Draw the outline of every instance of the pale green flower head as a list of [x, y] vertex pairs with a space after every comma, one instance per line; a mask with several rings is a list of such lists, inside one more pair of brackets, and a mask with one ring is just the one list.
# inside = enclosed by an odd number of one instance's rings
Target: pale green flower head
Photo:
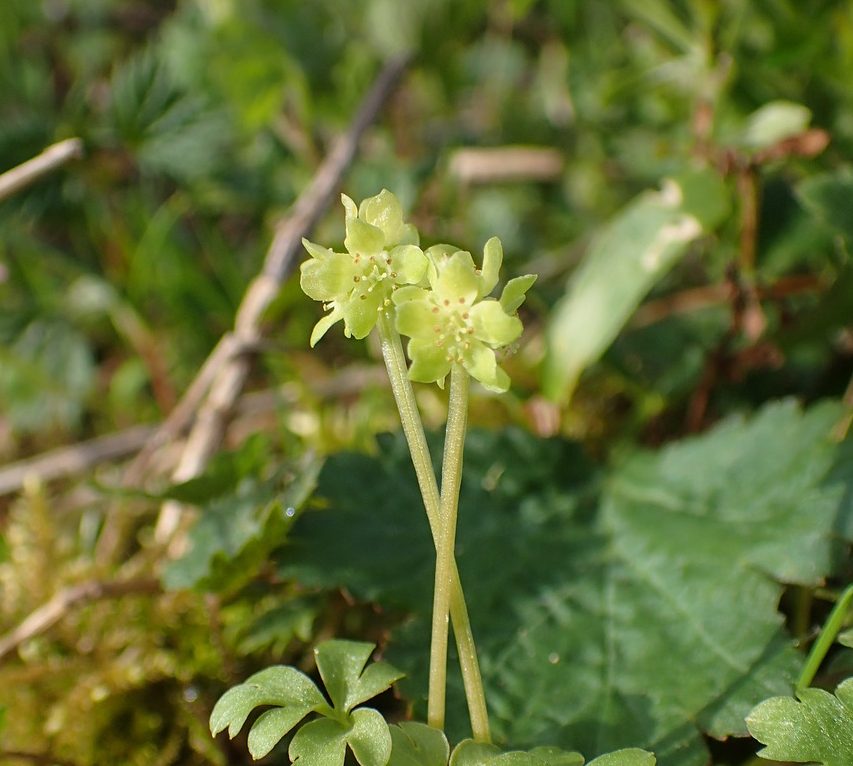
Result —
[[360, 339], [367, 336], [376, 323], [380, 312], [390, 309], [392, 293], [400, 286], [418, 284], [424, 279], [428, 265], [427, 257], [418, 246], [418, 234], [413, 225], [404, 223], [400, 203], [391, 192], [383, 189], [379, 194], [366, 199], [358, 206], [346, 194], [341, 197], [346, 213], [345, 253], [338, 253], [303, 239], [303, 243], [311, 258], [301, 265], [300, 286], [308, 296], [323, 303], [330, 312], [317, 323], [312, 332], [310, 343], [312, 348], [333, 324], [343, 319], [345, 335]]
[[533, 274], [509, 280], [499, 300], [486, 297], [497, 284], [502, 258], [502, 247], [499, 239], [495, 237], [486, 242], [482, 268], [477, 268], [470, 254], [447, 245], [436, 245], [426, 252], [429, 262], [427, 273], [429, 289], [414, 285], [401, 287], [393, 293], [393, 300], [397, 307], [396, 325], [399, 332], [409, 337], [408, 353], [412, 363], [408, 377], [417, 382], [437, 382], [441, 385], [454, 364], [461, 364], [470, 375], [491, 391], [502, 392], [509, 388], [509, 377], [498, 364], [495, 351], [513, 342], [522, 334], [522, 324], [516, 313], [530, 287], [537, 278]]

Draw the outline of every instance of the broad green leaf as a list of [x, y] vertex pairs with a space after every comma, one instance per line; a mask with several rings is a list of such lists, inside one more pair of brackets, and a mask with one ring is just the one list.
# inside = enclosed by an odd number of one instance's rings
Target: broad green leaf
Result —
[[[663, 766], [705, 766], [708, 755], [699, 732], [721, 737], [746, 734], [743, 718], [759, 700], [791, 691], [800, 664], [777, 608], [782, 582], [816, 584], [829, 574], [840, 544], [836, 531], [850, 512], [851, 469], [836, 466], [840, 454], [828, 436], [841, 410], [827, 403], [804, 412], [789, 402], [770, 405], [749, 420], [729, 419], [707, 434], [658, 451], [629, 455], [604, 475], [590, 467], [577, 446], [557, 440], [541, 441], [512, 430], [499, 435], [472, 431], [467, 442], [458, 543], [459, 566], [469, 603], [496, 736], [523, 747], [545, 741], [592, 756], [630, 746], [652, 749]], [[321, 474], [318, 491], [329, 507], [302, 515], [281, 555], [281, 571], [310, 586], [347, 587], [356, 597], [411, 611], [417, 616], [396, 631], [387, 653], [409, 672], [402, 690], [420, 701], [426, 687], [426, 639], [434, 554], [405, 446], [401, 440], [383, 442], [381, 458], [347, 454], [332, 457]], [[459, 679], [451, 678], [449, 736], [464, 736], [465, 715]]]
[[468, 739], [459, 743], [451, 755], [450, 766], [583, 766], [584, 758], [580, 753], [567, 751], [551, 746], [540, 746], [527, 751], [516, 750], [504, 752], [494, 745], [481, 743]]
[[818, 688], [807, 688], [798, 693], [799, 701], [792, 697], [776, 697], [762, 702], [751, 711], [746, 720], [750, 733], [756, 739], [767, 746], [758, 753], [763, 758], [796, 763], [816, 763], [825, 766], [849, 766], [853, 761], [853, 678], [839, 684], [834, 695]]
[[628, 748], [600, 756], [589, 763], [588, 766], [655, 766], [656, 760], [654, 755], [645, 751], [634, 748]]
[[180, 498], [199, 499], [206, 498], [199, 518], [189, 533], [189, 547], [183, 555], [166, 566], [161, 578], [168, 589], [195, 588], [222, 590], [232, 589], [252, 578], [272, 550], [282, 543], [313, 485], [320, 464], [312, 459], [304, 461], [298, 468], [299, 473], [294, 477], [288, 468], [267, 480], [257, 477], [263, 461], [257, 451], [258, 442], [247, 445], [245, 449], [219, 458], [205, 476], [174, 488], [174, 494]]
[[853, 173], [848, 167], [836, 172], [810, 176], [802, 180], [796, 187], [796, 193], [805, 208], [831, 228], [845, 237], [848, 241], [853, 240]]
[[773, 145], [780, 141], [798, 134], [807, 129], [811, 119], [811, 111], [806, 107], [800, 104], [780, 100], [763, 105], [749, 116], [743, 136], [743, 143], [753, 149], [762, 149]]
[[[289, 725], [280, 732], [279, 739], [296, 723], [310, 712], [326, 705], [325, 699], [312, 681], [300, 671], [288, 666], [274, 666], [254, 674], [245, 682], [228, 690], [216, 703], [210, 717], [210, 731], [214, 735], [227, 728], [231, 739], [239, 732], [251, 711], [260, 705], [275, 705], [288, 711], [278, 722], [283, 724], [289, 721]], [[268, 734], [262, 733], [258, 738], [268, 741]], [[268, 724], [262, 723], [262, 732], [267, 732]]]
[[718, 224], [727, 207], [725, 191], [718, 177], [709, 172], [688, 174], [682, 181], [669, 180], [660, 192], [645, 192], [632, 202], [598, 233], [583, 261], [572, 276], [567, 292], [555, 307], [546, 330], [547, 348], [543, 377], [543, 389], [550, 398], [561, 400], [569, 399], [582, 372], [598, 359], [612, 342], [645, 295], [673, 266], [685, 253], [689, 244]]
[[388, 766], [446, 766], [450, 753], [448, 741], [443, 731], [418, 722], [404, 722], [389, 727], [392, 740], [392, 749]]

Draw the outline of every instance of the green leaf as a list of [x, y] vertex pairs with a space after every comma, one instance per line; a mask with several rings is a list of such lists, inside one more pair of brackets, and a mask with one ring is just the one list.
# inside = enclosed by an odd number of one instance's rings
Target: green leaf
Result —
[[600, 756], [589, 763], [588, 766], [655, 766], [656, 760], [654, 755], [645, 751], [634, 748], [628, 748]]
[[597, 235], [583, 261], [572, 276], [567, 292], [555, 307], [546, 331], [547, 349], [543, 377], [543, 391], [552, 399], [567, 400], [571, 395], [582, 372], [599, 358], [615, 338], [643, 298], [686, 252], [688, 245], [709, 229], [717, 224], [727, 205], [720, 179], [711, 173], [690, 175], [666, 182], [661, 192], [645, 192], [632, 202]]
[[376, 696], [387, 689], [396, 681], [403, 677], [402, 673], [387, 663], [383, 662], [375, 662], [365, 669], [366, 664], [375, 646], [371, 643], [340, 640], [331, 640], [322, 643], [314, 650], [319, 671], [336, 710], [348, 712], [357, 705]]
[[817, 218], [849, 240], [853, 240], [853, 172], [847, 167], [836, 172], [811, 176], [802, 180], [796, 187], [796, 193], [803, 206]]
[[[743, 718], [759, 700], [791, 691], [801, 662], [777, 609], [783, 582], [815, 585], [828, 575], [842, 550], [837, 530], [850, 512], [851, 470], [838, 468], [839, 453], [829, 435], [841, 412], [835, 404], [822, 404], [804, 412], [791, 402], [770, 405], [750, 419], [732, 418], [708, 433], [653, 452], [630, 454], [603, 475], [588, 463], [576, 445], [558, 440], [540, 440], [513, 430], [498, 435], [472, 431], [467, 440], [457, 551], [497, 737], [523, 746], [545, 741], [592, 756], [635, 745], [654, 751], [663, 766], [704, 766], [708, 757], [700, 732], [717, 737], [746, 734]], [[302, 514], [281, 557], [280, 571], [312, 587], [347, 587], [354, 596], [415, 614], [393, 634], [387, 656], [409, 672], [401, 689], [419, 702], [426, 688], [426, 639], [434, 554], [404, 440], [382, 441], [380, 458], [345, 453], [331, 458], [319, 478], [318, 491], [328, 508]], [[451, 678], [448, 736], [464, 735], [464, 705], [459, 678]]]
[[390, 757], [392, 746], [392, 741], [388, 725], [380, 713], [375, 710], [367, 708], [359, 708], [352, 713], [353, 726], [347, 737], [348, 744], [359, 763], [363, 766], [386, 766]]
[[[297, 723], [310, 712], [326, 705], [325, 699], [312, 681], [300, 671], [288, 666], [273, 666], [253, 675], [245, 682], [225, 692], [215, 705], [210, 717], [210, 730], [214, 736], [227, 727], [231, 739], [239, 732], [252, 710], [261, 705], [275, 705], [287, 711], [275, 720], [282, 726], [287, 725], [280, 731], [279, 740]], [[259, 742], [268, 743], [270, 738], [269, 729], [270, 724], [261, 718], [261, 732], [258, 736]]]
[[351, 715], [351, 725], [345, 725], [342, 721], [325, 718], [311, 722], [302, 727], [294, 736], [289, 749], [290, 758], [294, 764], [301, 763], [307, 766], [342, 766], [345, 759], [346, 746], [349, 746], [361, 766], [385, 766], [390, 756], [392, 743], [388, 725], [377, 711], [369, 709], [358, 709]]
[[584, 758], [580, 753], [564, 750], [551, 746], [540, 746], [527, 751], [518, 750], [503, 752], [495, 745], [481, 743], [468, 739], [459, 743], [451, 755], [450, 766], [583, 766]]
[[450, 753], [448, 741], [443, 731], [418, 722], [404, 722], [390, 727], [392, 741], [392, 749], [388, 766], [446, 766]]
[[288, 753], [293, 764], [303, 766], [343, 766], [346, 750], [346, 739], [350, 728], [335, 719], [323, 718], [308, 723], [299, 729], [290, 744]]
[[767, 746], [757, 754], [764, 758], [782, 761], [817, 763], [826, 766], [849, 766], [853, 761], [853, 679], [848, 679], [838, 686], [834, 695], [817, 688], [804, 689], [798, 695], [799, 701], [792, 697], [778, 697], [766, 700], [755, 707], [746, 719], [749, 730], [754, 738]]
[[773, 145], [780, 141], [798, 134], [806, 130], [811, 120], [811, 111], [806, 107], [800, 104], [779, 100], [764, 105], [750, 115], [743, 136], [743, 143], [753, 149], [762, 149]]

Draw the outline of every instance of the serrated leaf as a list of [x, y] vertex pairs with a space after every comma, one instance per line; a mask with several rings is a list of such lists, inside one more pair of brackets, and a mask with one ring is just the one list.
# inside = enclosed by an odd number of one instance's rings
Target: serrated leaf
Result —
[[228, 690], [216, 703], [210, 717], [211, 734], [215, 735], [227, 727], [231, 739], [239, 732], [251, 711], [260, 705], [274, 705], [292, 711], [292, 716], [284, 716], [283, 721], [294, 719], [290, 726], [279, 734], [283, 737], [290, 728], [310, 712], [326, 705], [325, 699], [311, 679], [294, 668], [286, 666], [275, 666], [263, 670], [253, 675], [245, 682]]
[[588, 766], [655, 766], [656, 762], [655, 756], [651, 753], [635, 748], [629, 748], [600, 756], [589, 763]]
[[388, 766], [446, 766], [450, 753], [448, 741], [443, 731], [418, 722], [404, 722], [389, 727], [392, 741], [392, 749]]
[[168, 563], [162, 574], [163, 585], [168, 589], [195, 588], [223, 591], [235, 588], [253, 577], [258, 568], [284, 539], [313, 486], [320, 463], [309, 457], [299, 465], [295, 479], [283, 472], [266, 480], [257, 476], [256, 450], [252, 445], [246, 452], [238, 451], [222, 458], [209, 474], [177, 488], [177, 495], [185, 497], [214, 497], [203, 505], [200, 516], [188, 534], [188, 548], [181, 557]]
[[573, 274], [566, 293], [555, 306], [546, 331], [547, 347], [542, 383], [544, 392], [552, 399], [569, 399], [583, 370], [596, 361], [612, 342], [645, 295], [685, 253], [689, 244], [718, 223], [728, 204], [720, 179], [710, 172], [689, 174], [680, 180], [668, 180], [660, 192], [647, 191], [633, 201], [599, 232], [583, 261]]
[[766, 700], [755, 707], [746, 719], [749, 730], [754, 738], [767, 746], [757, 754], [764, 758], [782, 761], [816, 763], [825, 766], [849, 766], [853, 761], [853, 679], [848, 679], [838, 686], [835, 695], [817, 688], [805, 689], [798, 693], [799, 701], [792, 697], [778, 697]]
[[[834, 404], [824, 404], [803, 412], [790, 402], [771, 405], [749, 420], [730, 419], [706, 435], [625, 459], [602, 479], [574, 445], [558, 440], [542, 441], [513, 430], [497, 435], [474, 431], [468, 435], [457, 548], [496, 736], [523, 745], [546, 741], [593, 756], [633, 745], [654, 750], [662, 766], [703, 766], [708, 756], [699, 731], [719, 737], [746, 733], [742, 720], [757, 701], [790, 692], [801, 662], [776, 610], [782, 588], [775, 580], [814, 585], [829, 573], [840, 544], [835, 530], [846, 515], [844, 490], [853, 484], [850, 469], [836, 469], [837, 448], [828, 437], [840, 412]], [[410, 672], [402, 689], [419, 701], [426, 688], [427, 595], [434, 553], [403, 439], [384, 445], [380, 459], [345, 454], [331, 458], [318, 482], [329, 509], [305, 514], [292, 532], [293, 546], [283, 549], [281, 571], [313, 586], [346, 587], [356, 596], [412, 611], [417, 616], [395, 632], [387, 655]], [[464, 705], [458, 678], [451, 678], [449, 735], [464, 736]]]

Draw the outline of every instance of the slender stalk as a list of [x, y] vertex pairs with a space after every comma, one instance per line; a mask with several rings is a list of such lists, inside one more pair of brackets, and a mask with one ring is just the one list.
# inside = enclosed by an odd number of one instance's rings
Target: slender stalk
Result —
[[853, 584], [843, 592], [829, 616], [807, 659], [796, 685], [796, 691], [798, 692], [808, 687], [814, 678], [819, 667], [843, 626], [853, 598]]
[[[433, 537], [436, 544], [442, 529], [439, 491], [413, 389], [407, 375], [407, 367], [400, 337], [390, 318], [382, 314], [378, 323], [383, 355], [403, 428], [406, 437]], [[474, 739], [481, 742], [491, 742], [486, 703], [470, 621], [456, 564], [452, 561], [450, 615], [454, 631]]]
[[448, 628], [454, 565], [454, 554], [459, 493], [461, 481], [464, 446], [467, 423], [469, 376], [461, 365], [455, 364], [451, 370], [446, 432], [442, 466], [441, 503], [441, 534], [437, 541], [437, 555], [434, 592], [430, 669], [428, 723], [435, 728], [444, 728]]

